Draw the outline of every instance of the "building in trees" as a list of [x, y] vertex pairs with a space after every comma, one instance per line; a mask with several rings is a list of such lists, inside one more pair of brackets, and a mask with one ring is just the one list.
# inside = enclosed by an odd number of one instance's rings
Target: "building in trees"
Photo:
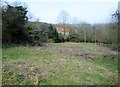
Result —
[[60, 27], [56, 27], [57, 32], [63, 34], [63, 36], [65, 32], [65, 36], [68, 36], [70, 32], [71, 31], [67, 28]]

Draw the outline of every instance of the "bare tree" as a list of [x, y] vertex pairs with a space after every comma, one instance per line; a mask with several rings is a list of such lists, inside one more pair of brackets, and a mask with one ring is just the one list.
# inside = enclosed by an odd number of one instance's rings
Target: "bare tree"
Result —
[[63, 10], [61, 11], [60, 12], [57, 18], [57, 22], [61, 24], [68, 24], [70, 19], [70, 16], [67, 11]]
[[64, 33], [64, 40], [65, 38], [65, 28], [66, 24], [68, 24], [70, 20], [70, 15], [64, 10], [62, 10], [59, 14], [57, 18], [57, 21], [58, 23], [63, 25]]

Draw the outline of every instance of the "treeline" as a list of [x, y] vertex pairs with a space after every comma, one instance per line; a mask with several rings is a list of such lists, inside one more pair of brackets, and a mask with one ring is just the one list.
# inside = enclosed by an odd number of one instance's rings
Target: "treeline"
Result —
[[[20, 44], [40, 45], [45, 42], [56, 42], [54, 43], [63, 42], [77, 42], [94, 43], [103, 44], [107, 44], [107, 46], [111, 46], [113, 49], [117, 49], [118, 47], [118, 24], [117, 22], [113, 22], [106, 24], [96, 24], [92, 25], [87, 23], [71, 24], [51, 24], [40, 22], [30, 22], [28, 21], [29, 17], [27, 15], [28, 11], [26, 7], [20, 5], [18, 6], [11, 5], [7, 3], [4, 5], [2, 7], [2, 40], [3, 44], [9, 43]], [[57, 32], [56, 27], [57, 26], [61, 26], [61, 27], [69, 29], [69, 34], [66, 36], [63, 34]], [[116, 13], [115, 15], [116, 19], [118, 16]]]
[[[68, 39], [69, 41], [82, 42], [92, 42], [92, 43], [96, 42], [108, 44], [117, 43], [118, 39], [118, 29], [116, 25], [116, 24], [111, 23], [109, 24], [96, 24], [92, 25], [88, 24], [83, 23], [85, 24], [70, 25], [68, 25], [70, 30], [70, 35], [69, 33]], [[72, 39], [73, 38], [75, 39]]]
[[43, 42], [56, 42], [54, 43], [62, 42], [62, 38], [58, 32], [57, 33], [56, 27], [55, 27], [51, 24], [40, 22], [27, 22], [26, 25], [27, 29], [27, 33], [28, 33], [30, 39], [32, 39], [32, 41], [36, 43], [37, 42], [39, 41], [40, 43]]
[[35, 22], [30, 22], [28, 21], [27, 12], [28, 14], [27, 8], [24, 8], [26, 7], [19, 5], [21, 6], [14, 6], [7, 3], [4, 3], [7, 5], [3, 6], [2, 7], [2, 43], [4, 44], [8, 43], [6, 44], [12, 44], [10, 43], [17, 44], [27, 44], [27, 43], [31, 45], [40, 45], [44, 42], [60, 42], [60, 40], [59, 35], [55, 28], [55, 27], [52, 26], [52, 24], [43, 23], [37, 22], [39, 23]]
[[70, 32], [66, 39], [66, 41], [74, 42], [78, 42], [91, 43], [95, 43], [108, 46], [108, 47], [112, 47], [113, 49], [117, 49], [118, 47], [118, 28], [116, 24], [116, 23], [96, 24], [93, 25], [85, 23], [80, 23], [82, 24], [73, 24], [75, 25], [71, 24], [68, 24], [66, 25], [68, 29], [69, 27], [70, 31]]

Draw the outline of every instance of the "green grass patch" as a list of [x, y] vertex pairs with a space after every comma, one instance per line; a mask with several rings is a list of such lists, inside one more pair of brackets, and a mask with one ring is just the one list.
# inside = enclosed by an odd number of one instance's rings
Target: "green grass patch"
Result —
[[[100, 54], [95, 60], [87, 59], [81, 56], [76, 56], [68, 54], [66, 55], [61, 53], [59, 48], [63, 49], [70, 48], [77, 48], [81, 49], [88, 51], [92, 50], [94, 48], [94, 44], [90, 44], [76, 43], [53, 43], [52, 44], [48, 44], [48, 46], [44, 47], [27, 47], [21, 46], [15, 47], [3, 48], [2, 56], [3, 62], [3, 75], [2, 80], [3, 78], [3, 85], [113, 85], [111, 84], [115, 85], [119, 82], [118, 81], [117, 59], [111, 59]], [[104, 48], [99, 46], [98, 49], [98, 50]]]

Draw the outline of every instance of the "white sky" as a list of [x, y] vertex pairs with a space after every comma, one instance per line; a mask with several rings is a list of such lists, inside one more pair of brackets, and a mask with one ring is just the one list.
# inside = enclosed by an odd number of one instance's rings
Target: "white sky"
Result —
[[[28, 8], [31, 14], [37, 18], [40, 18], [40, 21], [50, 23], [56, 23], [56, 19], [60, 11], [63, 10], [67, 11], [72, 17], [74, 16], [78, 18], [80, 21], [84, 21], [90, 23], [102, 23], [109, 22], [111, 20], [111, 16], [114, 11], [118, 8], [118, 1], [120, 0], [24, 0], [28, 6]], [[23, 2], [23, 0], [6, 0], [11, 2], [15, 1], [19, 1]]]

